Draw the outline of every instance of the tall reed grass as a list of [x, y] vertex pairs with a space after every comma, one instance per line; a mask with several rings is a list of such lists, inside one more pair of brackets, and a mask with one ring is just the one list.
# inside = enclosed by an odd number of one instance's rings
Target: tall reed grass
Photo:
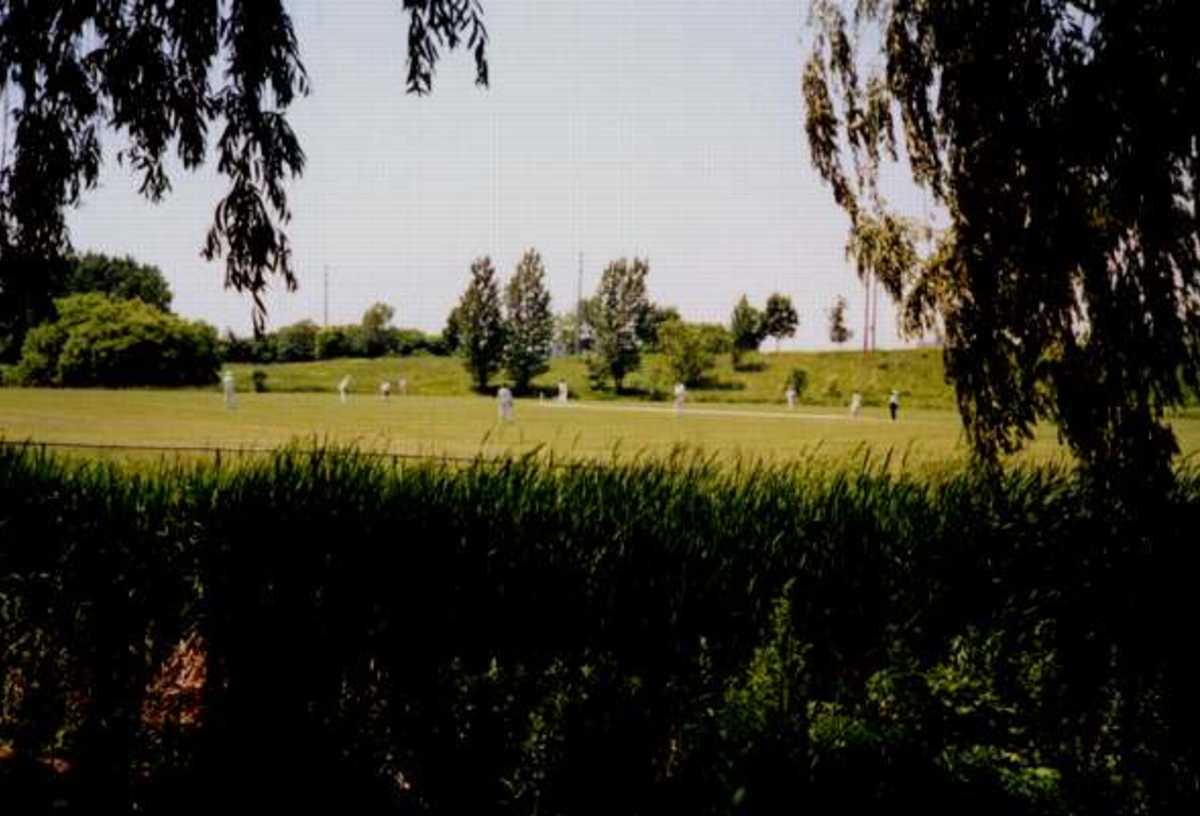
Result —
[[19, 446], [0, 446], [0, 752], [0, 785], [8, 801], [57, 799], [84, 812], [210, 812], [231, 806], [359, 812], [498, 813], [738, 813], [809, 807], [960, 807], [983, 813], [1196, 812], [1199, 675], [1191, 655], [1200, 481], [1190, 470], [1152, 512], [1118, 512], [1062, 467], [1020, 468], [996, 476], [965, 469], [905, 475], [881, 460], [730, 466], [692, 456], [564, 469], [531, 459], [469, 465], [390, 461], [336, 449], [295, 449], [231, 464], [179, 463], [148, 467], [61, 459]]

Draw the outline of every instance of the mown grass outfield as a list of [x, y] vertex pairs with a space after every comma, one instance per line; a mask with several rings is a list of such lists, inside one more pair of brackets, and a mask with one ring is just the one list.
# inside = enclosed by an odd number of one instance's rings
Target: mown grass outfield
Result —
[[[233, 413], [224, 408], [219, 386], [204, 390], [152, 391], [0, 389], [0, 436], [8, 440], [175, 447], [274, 447], [296, 440], [328, 440], [386, 452], [462, 456], [520, 454], [538, 447], [560, 459], [663, 454], [683, 445], [726, 457], [788, 459], [814, 452], [840, 457], [865, 448], [882, 457], [889, 450], [912, 461], [946, 460], [963, 454], [962, 433], [951, 387], [945, 382], [939, 349], [873, 352], [791, 352], [754, 354], [751, 368], [735, 371], [725, 355], [705, 387], [690, 389], [684, 418], [677, 420], [666, 398], [673, 384], [660, 357], [647, 354], [642, 369], [627, 380], [627, 394], [592, 389], [581, 358], [557, 358], [535, 384], [549, 396], [561, 377], [571, 386], [572, 404], [566, 408], [532, 398], [518, 400], [515, 424], [498, 425], [494, 399], [471, 393], [469, 379], [459, 358], [422, 356], [264, 365], [233, 365], [241, 404]], [[1190, 406], [1174, 421], [1185, 454], [1200, 451], [1200, 412]], [[796, 410], [789, 412], [783, 402], [784, 381], [793, 367], [808, 371], [809, 385]], [[1065, 456], [1052, 427], [1044, 427], [1024, 457], [1042, 460]], [[385, 400], [377, 394], [380, 380], [407, 379], [409, 395]], [[901, 422], [886, 420], [886, 398], [892, 387], [902, 392]], [[849, 393], [862, 392], [866, 408], [856, 421], [846, 415]], [[337, 382], [348, 373], [352, 378], [350, 401], [342, 406], [335, 393]], [[266, 371], [268, 393], [250, 393], [253, 369]]]
[[[696, 448], [724, 459], [790, 459], [813, 453], [841, 457], [867, 449], [879, 457], [892, 450], [894, 457], [919, 464], [956, 458], [963, 453], [961, 425], [954, 411], [904, 408], [899, 422], [890, 423], [883, 408], [866, 407], [858, 419], [850, 419], [842, 409], [802, 407], [792, 412], [775, 405], [690, 404], [680, 419], [667, 404], [628, 401], [577, 401], [565, 407], [535, 399], [518, 399], [513, 423], [498, 423], [495, 401], [486, 397], [448, 397], [352, 395], [344, 405], [334, 393], [239, 393], [237, 410], [226, 410], [219, 390], [61, 390], [0, 388], [0, 435], [6, 440], [103, 445], [220, 448], [271, 448], [298, 440], [327, 441], [390, 453], [462, 456], [520, 454], [539, 448], [558, 459], [626, 457], [664, 455], [679, 447]], [[1040, 460], [1066, 456], [1051, 428], [1043, 428], [1025, 456]], [[1175, 423], [1185, 454], [1200, 451], [1200, 419], [1180, 418]]]
[[[900, 389], [906, 407], [954, 409], [953, 389], [944, 380], [940, 349], [877, 351], [866, 357], [860, 352], [786, 352], [749, 355], [742, 370], [734, 370], [729, 355], [720, 355], [704, 386], [690, 390], [689, 399], [695, 402], [741, 403], [745, 402], [782, 403], [789, 371], [799, 367], [807, 372], [810, 384], [800, 398], [801, 405], [844, 406], [854, 390], [862, 393], [866, 406], [883, 406], [891, 389]], [[259, 368], [267, 374], [267, 389], [277, 392], [332, 392], [343, 375], [351, 375], [353, 393], [374, 393], [382, 379], [406, 378], [410, 393], [426, 396], [457, 396], [471, 394], [470, 381], [459, 357], [412, 356], [369, 359], [340, 359], [304, 363], [232, 365], [240, 389], [249, 389], [251, 372]], [[554, 358], [548, 372], [535, 380], [533, 385], [551, 395], [562, 378], [568, 383], [572, 396], [586, 399], [669, 399], [675, 382], [662, 355], [644, 355], [642, 368], [626, 378], [624, 395], [591, 387], [582, 357]], [[502, 373], [492, 380], [496, 386], [506, 381]]]

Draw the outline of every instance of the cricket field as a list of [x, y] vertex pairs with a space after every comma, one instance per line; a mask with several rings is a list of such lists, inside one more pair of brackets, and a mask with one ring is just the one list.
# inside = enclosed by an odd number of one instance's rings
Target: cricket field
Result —
[[[289, 443], [332, 443], [392, 454], [458, 457], [521, 455], [534, 451], [558, 460], [659, 457], [684, 448], [723, 460], [787, 460], [815, 455], [835, 457], [892, 455], [895, 462], [932, 463], [957, 460], [967, 452], [961, 423], [954, 411], [901, 409], [899, 422], [889, 421], [885, 408], [867, 407], [856, 419], [836, 408], [753, 404], [691, 403], [678, 416], [668, 403], [575, 400], [565, 405], [534, 399], [517, 399], [514, 422], [499, 422], [495, 400], [479, 396], [390, 396], [351, 394], [345, 403], [332, 393], [239, 393], [236, 408], [227, 409], [219, 390], [90, 390], [0, 388], [0, 438], [8, 442], [34, 442], [85, 455], [146, 457], [178, 449], [269, 450]], [[1043, 426], [1020, 458], [1041, 461], [1069, 458], [1051, 426]], [[1200, 451], [1200, 419], [1189, 417], [1173, 421], [1185, 458]]]

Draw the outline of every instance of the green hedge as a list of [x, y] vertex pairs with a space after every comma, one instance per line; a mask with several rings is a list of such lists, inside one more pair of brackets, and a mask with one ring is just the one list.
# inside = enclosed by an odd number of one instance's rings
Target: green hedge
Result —
[[25, 385], [80, 386], [157, 386], [204, 385], [216, 382], [218, 337], [215, 328], [202, 322], [185, 320], [139, 300], [115, 300], [97, 292], [56, 299], [57, 320], [33, 327], [24, 338], [21, 358], [15, 369], [16, 380]]
[[[0, 763], [0, 786], [81, 806], [79, 812], [212, 812], [236, 804], [272, 811], [572, 814], [950, 811], [991, 814], [1197, 812], [1197, 708], [1191, 632], [1200, 482], [1188, 473], [1147, 523], [1108, 510], [1068, 473], [1019, 470], [992, 484], [970, 472], [924, 478], [887, 476], [877, 467], [728, 468], [696, 461], [554, 468], [523, 461], [460, 467], [297, 450], [231, 465], [124, 469], [115, 465], [70, 463], [11, 446], [0, 450], [0, 738], [15, 758]], [[200, 726], [147, 723], [147, 688], [179, 639], [193, 634], [208, 666]], [[39, 782], [51, 755], [66, 759], [70, 769]]]

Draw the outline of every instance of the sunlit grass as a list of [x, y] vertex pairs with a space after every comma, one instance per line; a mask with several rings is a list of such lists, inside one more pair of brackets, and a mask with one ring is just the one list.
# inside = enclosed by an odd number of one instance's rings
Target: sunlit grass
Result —
[[[565, 407], [535, 399], [517, 400], [515, 422], [498, 423], [495, 401], [486, 397], [449, 397], [354, 395], [343, 405], [333, 393], [239, 393], [237, 410], [227, 410], [218, 391], [82, 390], [0, 389], [0, 435], [9, 440], [109, 445], [216, 448], [273, 448], [297, 439], [335, 442], [386, 453], [469, 457], [538, 452], [560, 459], [602, 459], [665, 455], [678, 448], [696, 449], [721, 459], [786, 461], [816, 453], [833, 458], [891, 454], [897, 462], [921, 463], [953, 461], [965, 453], [961, 422], [954, 411], [903, 408], [899, 422], [889, 422], [883, 408], [868, 406], [858, 419], [850, 419], [842, 409], [803, 406], [792, 412], [778, 405], [689, 404], [681, 418], [665, 405], [633, 401], [575, 402]], [[1022, 456], [1039, 462], [1067, 456], [1048, 426]], [[1186, 455], [1200, 450], [1200, 420], [1178, 419], [1175, 426]]]

